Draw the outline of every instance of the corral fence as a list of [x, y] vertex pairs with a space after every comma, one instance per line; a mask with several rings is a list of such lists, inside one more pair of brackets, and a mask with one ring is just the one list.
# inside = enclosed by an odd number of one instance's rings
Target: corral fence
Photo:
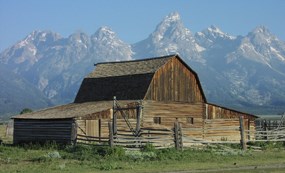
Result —
[[[284, 114], [280, 119], [271, 124], [267, 122], [258, 125], [259, 121], [255, 122], [255, 128], [245, 127], [244, 118], [241, 116], [238, 121], [238, 123], [232, 124], [227, 126], [228, 123], [221, 123], [217, 126], [208, 126], [206, 125], [202, 128], [183, 128], [183, 145], [186, 146], [198, 144], [240, 144], [243, 150], [247, 149], [249, 143], [254, 142], [281, 142], [281, 141], [285, 142], [285, 135]], [[189, 135], [189, 132], [192, 132], [193, 136]], [[207, 119], [204, 123], [207, 124]], [[220, 120], [222, 121], [226, 121], [228, 120]]]
[[[211, 120], [204, 120], [206, 125], [200, 128], [183, 128], [180, 122], [175, 122], [173, 128], [157, 128], [153, 127], [147, 128], [142, 128], [135, 134], [130, 130], [117, 129], [116, 135], [113, 134], [113, 127], [112, 122], [109, 122], [109, 137], [97, 137], [82, 135], [77, 135], [77, 142], [87, 144], [98, 145], [121, 146], [125, 148], [141, 148], [149, 144], [150, 144], [156, 148], [169, 148], [174, 147], [177, 149], [181, 149], [184, 147], [201, 144], [240, 144], [242, 149], [247, 150], [247, 144], [251, 142], [258, 142], [281, 141], [285, 142], [285, 127], [280, 123], [274, 128], [264, 128], [264, 126], [255, 126], [255, 128], [245, 128], [244, 118], [242, 116], [236, 120], [215, 120], [216, 125], [213, 125]], [[231, 121], [231, 123], [225, 122], [226, 121]]]
[[12, 121], [7, 121], [5, 122], [0, 122], [0, 125], [4, 127], [5, 128], [5, 132], [3, 133], [5, 133], [3, 137], [6, 137], [13, 136], [14, 127], [13, 129], [14, 125], [14, 122]]
[[260, 141], [258, 142], [268, 141], [272, 141], [276, 142], [281, 141], [285, 141], [285, 114], [278, 119], [263, 119], [261, 118], [256, 120], [256, 128], [255, 132], [247, 130], [244, 131], [247, 133], [256, 135], [254, 141]]
[[174, 127], [172, 129], [162, 128], [140, 128], [137, 134], [133, 135], [132, 131], [120, 129], [117, 129], [117, 133], [115, 136], [113, 133], [113, 126], [110, 121], [108, 125], [109, 127], [109, 137], [103, 138], [105, 137], [96, 137], [84, 135], [77, 135], [77, 143], [85, 144], [90, 145], [96, 145], [100, 146], [104, 145], [108, 145], [112, 147], [115, 146], [121, 146], [125, 148], [142, 148], [148, 144], [150, 144], [156, 148], [168, 148], [175, 147], [180, 150], [183, 146], [182, 137], [182, 129], [179, 123], [177, 122], [174, 123]]

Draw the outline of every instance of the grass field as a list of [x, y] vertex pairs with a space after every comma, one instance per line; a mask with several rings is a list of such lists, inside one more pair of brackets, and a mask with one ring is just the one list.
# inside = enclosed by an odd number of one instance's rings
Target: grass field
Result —
[[[75, 147], [69, 146], [58, 146], [54, 144], [14, 146], [7, 144], [11, 138], [5, 138], [4, 144], [0, 145], [0, 172], [29, 172], [33, 173], [44, 172], [73, 172], [88, 173], [95, 172], [126, 173], [173, 172], [185, 171], [206, 172], [273, 172], [280, 173], [285, 171], [285, 149], [283, 143], [273, 143], [259, 144], [263, 150], [259, 151], [249, 150], [245, 152], [240, 150], [237, 146], [209, 146], [201, 148], [191, 149], [186, 149], [183, 151], [179, 151], [172, 149], [156, 150], [150, 145], [141, 151], [132, 151], [121, 148], [98, 147], [81, 145]], [[2, 139], [5, 126], [0, 126], [0, 133]]]
[[121, 172], [130, 173], [135, 171], [136, 173], [149, 172], [172, 172], [194, 170], [214, 170], [226, 172], [263, 172], [284, 172], [285, 166], [285, 150], [281, 148], [277, 149], [264, 150], [263, 152], [249, 151], [243, 152], [238, 149], [231, 149], [211, 148], [207, 147], [203, 149], [187, 149], [183, 151], [178, 151], [173, 149], [157, 150], [152, 149], [144, 151], [126, 151], [121, 148], [96, 147], [90, 146], [64, 147], [60, 147], [51, 144], [44, 146], [37, 145], [15, 146], [10, 146], [0, 145], [0, 172], [79, 172], [83, 173], [94, 172]]
[[6, 124], [0, 124], [0, 139], [2, 140], [6, 143], [12, 143], [12, 136], [6, 136]]

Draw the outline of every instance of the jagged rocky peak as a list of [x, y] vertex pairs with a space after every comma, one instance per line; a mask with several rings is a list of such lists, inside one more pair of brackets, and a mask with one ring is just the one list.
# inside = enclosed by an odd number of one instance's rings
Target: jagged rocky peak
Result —
[[54, 42], [62, 38], [58, 33], [56, 33], [49, 31], [45, 31], [35, 30], [24, 39], [25, 40], [29, 42], [33, 42], [34, 44], [38, 44], [40, 42], [50, 42], [48, 43]]
[[131, 46], [120, 39], [118, 38], [117, 34], [108, 27], [105, 26], [100, 28], [91, 36], [91, 44], [92, 42], [91, 52], [103, 58], [104, 59], [100, 61], [108, 61], [127, 60], [131, 60], [132, 58], [133, 53], [131, 49]]
[[201, 32], [197, 32], [195, 36], [198, 37], [205, 37], [203, 38], [207, 37], [207, 39], [215, 39], [219, 38], [228, 39], [235, 39], [236, 37], [230, 35], [224, 32], [219, 28], [217, 26], [211, 25], [211, 26]]
[[62, 38], [58, 33], [54, 33], [50, 31], [45, 31], [35, 30], [28, 35], [22, 40], [16, 43], [13, 47], [16, 48], [21, 48], [28, 45], [32, 44], [36, 46], [37, 45], [41, 42], [53, 42]]
[[253, 31], [249, 32], [247, 36], [251, 41], [253, 43], [257, 45], [271, 44], [272, 41], [278, 41], [277, 37], [270, 32], [269, 29], [268, 29], [264, 26], [260, 26], [256, 27]]
[[69, 40], [75, 41], [79, 42], [78, 41], [80, 42], [80, 39], [82, 42], [82, 40], [86, 41], [84, 40], [88, 40], [89, 37], [86, 33], [82, 32], [77, 32], [69, 36]]
[[168, 22], [169, 23], [176, 22], [181, 20], [181, 18], [178, 12], [173, 12], [171, 13], [164, 18], [163, 22]]
[[191, 31], [184, 27], [184, 26], [181, 20], [180, 15], [176, 12], [171, 13], [165, 17], [161, 23], [157, 25], [156, 30], [152, 33], [151, 37], [152, 36], [155, 42], [161, 41], [164, 37], [170, 38], [170, 39], [174, 37], [179, 37], [184, 39], [187, 37], [191, 37]]
[[87, 49], [88, 45], [89, 47], [90, 41], [90, 37], [85, 33], [81, 32], [77, 32], [69, 36], [68, 40], [70, 44], [77, 46], [77, 45], [82, 46]]
[[39, 51], [48, 48], [56, 41], [62, 37], [58, 34], [50, 31], [42, 31], [36, 30], [32, 32], [22, 40], [18, 42], [13, 46], [5, 50], [0, 56], [1, 62], [7, 64], [20, 64], [26, 62], [27, 62], [26, 66], [29, 66], [35, 63], [41, 58], [37, 56], [37, 55]]
[[117, 37], [115, 32], [113, 31], [112, 30], [112, 29], [106, 26], [102, 27], [101, 27], [92, 35], [92, 39], [99, 40], [114, 39], [118, 38]]
[[262, 26], [262, 25], [257, 27], [251, 32], [255, 34], [260, 34], [261, 33], [267, 35], [271, 35], [270, 31], [269, 30], [269, 29], [264, 26]]

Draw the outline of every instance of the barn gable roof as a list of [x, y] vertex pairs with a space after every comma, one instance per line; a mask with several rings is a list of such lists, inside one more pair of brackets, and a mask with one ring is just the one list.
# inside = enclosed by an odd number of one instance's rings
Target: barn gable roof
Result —
[[154, 73], [162, 66], [166, 63], [167, 63], [169, 59], [174, 57], [176, 55], [168, 55], [170, 56], [166, 56], [154, 58], [145, 59], [129, 61], [108, 62], [96, 64], [96, 69], [87, 76], [86, 78], [95, 78], [108, 77], [123, 76], [128, 75], [145, 74]]
[[197, 81], [198, 86], [200, 90], [204, 101], [206, 102], [206, 98], [199, 80], [197, 73], [190, 68], [177, 54], [165, 56], [145, 59], [126, 61], [110, 62], [100, 63], [96, 64], [95, 70], [85, 77], [75, 99], [74, 103], [81, 103], [85, 102], [94, 101], [112, 100], [113, 96], [117, 96], [117, 99], [122, 100], [137, 100], [144, 99], [151, 82], [154, 74], [172, 58], [177, 58], [195, 77]]

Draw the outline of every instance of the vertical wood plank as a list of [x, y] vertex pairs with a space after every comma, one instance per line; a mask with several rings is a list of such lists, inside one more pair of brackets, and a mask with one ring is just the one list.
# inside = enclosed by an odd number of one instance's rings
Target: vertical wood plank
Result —
[[244, 118], [245, 117], [241, 116], [239, 118], [240, 128], [241, 141], [240, 139], [241, 143], [242, 150], [246, 150], [247, 149], [246, 144], [244, 126]]
[[116, 135], [117, 133], [117, 118], [116, 103], [116, 96], [114, 96], [113, 99], [113, 122], [112, 125], [113, 123], [112, 131], [113, 129], [113, 134]]
[[175, 147], [178, 151], [179, 147], [179, 145], [178, 134], [179, 136], [178, 131], [178, 123], [177, 120], [174, 124], [174, 135]]
[[250, 125], [251, 127], [250, 119], [248, 119], [247, 124], [247, 130], [249, 130], [247, 134], [247, 139], [250, 140]]
[[108, 122], [109, 134], [109, 146], [112, 147], [114, 146], [114, 141], [113, 130], [113, 126], [111, 122]]

